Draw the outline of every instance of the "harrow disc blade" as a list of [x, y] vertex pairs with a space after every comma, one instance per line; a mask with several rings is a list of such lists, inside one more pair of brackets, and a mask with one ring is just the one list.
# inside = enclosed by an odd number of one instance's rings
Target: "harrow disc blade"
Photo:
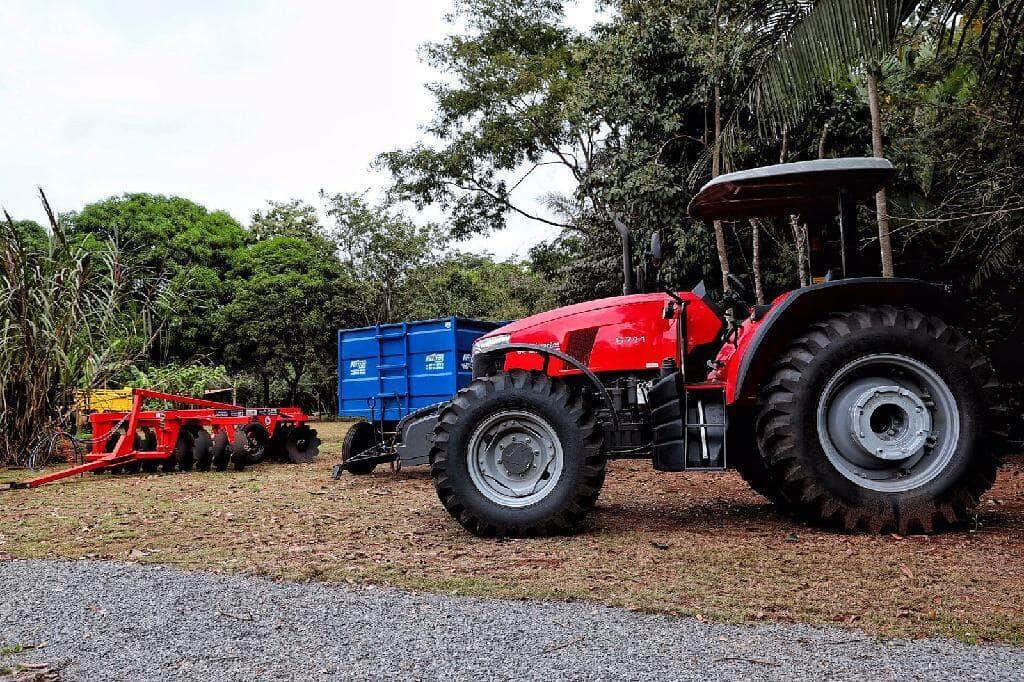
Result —
[[224, 471], [227, 469], [231, 455], [230, 443], [224, 430], [220, 430], [216, 432], [211, 449], [211, 461], [214, 468], [218, 471]]
[[195, 467], [197, 471], [210, 471], [212, 460], [212, 440], [208, 432], [204, 428], [199, 428], [196, 432], [196, 436], [193, 445], [193, 456], [195, 463]]
[[294, 463], [311, 463], [318, 457], [320, 441], [315, 430], [304, 425], [291, 431], [285, 443], [285, 449], [290, 461]]

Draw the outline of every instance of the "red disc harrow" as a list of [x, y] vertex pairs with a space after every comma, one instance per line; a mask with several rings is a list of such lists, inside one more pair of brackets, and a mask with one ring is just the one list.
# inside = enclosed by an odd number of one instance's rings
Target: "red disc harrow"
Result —
[[[232, 465], [237, 471], [270, 455], [285, 457], [293, 462], [309, 462], [316, 457], [320, 442], [315, 431], [308, 426], [309, 417], [296, 407], [268, 408], [253, 408], [142, 389], [134, 389], [132, 411], [94, 413], [89, 416], [93, 434], [91, 447], [81, 464], [42, 475], [25, 482], [10, 483], [11, 488], [33, 488], [54, 481], [93, 471], [171, 471], [175, 469], [222, 470]], [[144, 405], [147, 399], [163, 401], [186, 409], [145, 410]]]

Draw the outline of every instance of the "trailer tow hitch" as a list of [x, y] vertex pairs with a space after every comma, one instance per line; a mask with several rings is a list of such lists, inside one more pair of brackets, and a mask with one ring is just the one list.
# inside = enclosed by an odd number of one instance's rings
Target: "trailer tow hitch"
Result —
[[371, 463], [375, 465], [385, 463], [394, 463], [398, 461], [398, 457], [397, 452], [392, 445], [385, 443], [381, 443], [350, 457], [335, 465], [332, 469], [332, 479], [339, 480], [343, 472], [349, 470], [356, 465], [366, 463]]

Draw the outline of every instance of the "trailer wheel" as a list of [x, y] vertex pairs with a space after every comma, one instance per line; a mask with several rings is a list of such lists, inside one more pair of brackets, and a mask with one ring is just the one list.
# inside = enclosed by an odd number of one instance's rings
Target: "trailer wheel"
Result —
[[[342, 445], [342, 459], [343, 463], [347, 462], [352, 456], [357, 455], [373, 447], [376, 443], [374, 428], [369, 422], [359, 421], [352, 425], [347, 432]], [[346, 470], [355, 475], [370, 475], [378, 464], [371, 462], [357, 462], [346, 466]]]
[[523, 536], [559, 534], [573, 531], [596, 503], [606, 473], [603, 440], [592, 413], [583, 398], [572, 391], [568, 385], [545, 375], [517, 370], [475, 380], [440, 411], [435, 431], [431, 460], [432, 476], [439, 498], [451, 515], [470, 532], [483, 536]]
[[1001, 458], [990, 439], [985, 393], [997, 388], [992, 369], [961, 334], [942, 321], [913, 309], [881, 306], [841, 313], [814, 324], [783, 353], [763, 394], [763, 406], [757, 425], [759, 447], [764, 465], [784, 507], [807, 520], [852, 530], [915, 532], [964, 521], [994, 481]]
[[213, 466], [217, 471], [221, 472], [226, 470], [230, 462], [231, 454], [229, 439], [225, 430], [221, 429], [216, 432], [213, 439], [213, 444], [211, 448], [211, 461]]

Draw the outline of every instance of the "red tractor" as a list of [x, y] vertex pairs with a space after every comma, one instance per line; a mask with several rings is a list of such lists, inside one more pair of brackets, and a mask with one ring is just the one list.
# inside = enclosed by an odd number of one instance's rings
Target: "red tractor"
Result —
[[[597, 502], [609, 458], [650, 458], [656, 470], [669, 472], [738, 470], [755, 490], [802, 520], [848, 530], [923, 532], [965, 520], [994, 480], [1001, 458], [988, 415], [995, 379], [990, 365], [951, 322], [960, 304], [945, 289], [919, 280], [857, 276], [856, 202], [871, 197], [894, 173], [890, 162], [880, 159], [839, 159], [786, 164], [724, 175], [706, 185], [688, 207], [692, 218], [707, 221], [796, 214], [819, 224], [838, 215], [839, 270], [817, 284], [783, 294], [764, 307], [745, 302], [739, 280], [721, 302], [712, 301], [701, 284], [691, 291], [635, 293], [629, 233], [622, 225], [626, 295], [559, 308], [509, 324], [480, 338], [473, 347], [474, 380], [441, 409], [434, 423], [430, 458], [434, 485], [445, 508], [469, 531], [483, 536], [554, 534], [573, 531]], [[661, 259], [657, 236], [648, 255], [652, 263]]]

